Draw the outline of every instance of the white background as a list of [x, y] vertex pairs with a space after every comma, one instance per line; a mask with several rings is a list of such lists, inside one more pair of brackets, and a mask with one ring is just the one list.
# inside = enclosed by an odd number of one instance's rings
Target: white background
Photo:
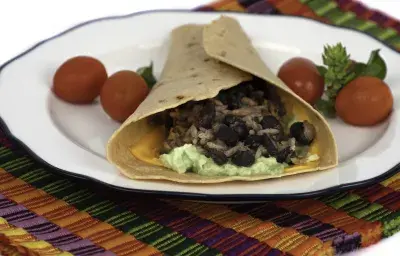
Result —
[[[203, 4], [210, 0], [104, 0], [0, 0], [0, 65], [6, 61], [30, 47], [37, 42], [54, 35], [68, 28], [84, 21], [104, 16], [121, 15], [143, 10], [156, 9], [186, 9], [195, 7]], [[399, 255], [400, 247], [400, 233], [364, 251], [352, 254], [353, 256]], [[360, 0], [373, 8], [379, 9], [395, 17], [400, 19], [400, 0]]]

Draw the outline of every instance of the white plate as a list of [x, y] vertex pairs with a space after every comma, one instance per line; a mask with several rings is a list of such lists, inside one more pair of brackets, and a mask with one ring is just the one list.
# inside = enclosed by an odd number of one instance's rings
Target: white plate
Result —
[[76, 176], [89, 178], [108, 185], [126, 190], [203, 199], [222, 200], [254, 200], [311, 196], [376, 182], [397, 171], [393, 168], [399, 163], [397, 147], [400, 143], [399, 106], [398, 96], [400, 91], [400, 74], [397, 70], [400, 59], [400, 54], [368, 36], [351, 30], [343, 29], [302, 18], [282, 16], [265, 16], [231, 13], [226, 14], [236, 17], [253, 41], [260, 54], [269, 67], [276, 71], [286, 59], [296, 56], [304, 56], [320, 64], [323, 45], [343, 42], [354, 59], [366, 61], [371, 50], [379, 48], [388, 66], [388, 73], [386, 81], [390, 85], [395, 98], [395, 110], [388, 121], [374, 128], [357, 128], [344, 124], [338, 120], [329, 120], [338, 143], [340, 163], [338, 167], [334, 169], [279, 179], [256, 182], [237, 182], [214, 185], [188, 185], [157, 181], [138, 181], [125, 178], [105, 159], [105, 146], [108, 139], [118, 125], [107, 117], [98, 103], [88, 106], [69, 105], [57, 99], [50, 91], [52, 77], [56, 68], [66, 59], [76, 55], [90, 55], [102, 60], [110, 74], [122, 69], [135, 69], [154, 61], [156, 74], [160, 73], [167, 54], [169, 33], [173, 28], [186, 23], [207, 23], [218, 17], [219, 13], [197, 13], [181, 11], [155, 11], [135, 14], [123, 17], [102, 19], [79, 26], [46, 41], [17, 57], [4, 66], [0, 74], [0, 115], [12, 134], [22, 142], [41, 159], [66, 173]]

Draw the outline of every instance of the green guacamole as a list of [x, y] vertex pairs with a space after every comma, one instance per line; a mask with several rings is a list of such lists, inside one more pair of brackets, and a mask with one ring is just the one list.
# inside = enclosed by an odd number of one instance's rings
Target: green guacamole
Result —
[[198, 151], [194, 145], [190, 144], [185, 144], [184, 146], [178, 147], [172, 150], [170, 153], [161, 155], [160, 158], [165, 166], [181, 174], [186, 172], [189, 170], [204, 176], [246, 176], [266, 174], [273, 175], [282, 174], [286, 165], [277, 162], [275, 158], [272, 157], [268, 158], [262, 157], [257, 159], [253, 165], [249, 167], [241, 167], [228, 163], [221, 165], [215, 164], [213, 160], [205, 156]]

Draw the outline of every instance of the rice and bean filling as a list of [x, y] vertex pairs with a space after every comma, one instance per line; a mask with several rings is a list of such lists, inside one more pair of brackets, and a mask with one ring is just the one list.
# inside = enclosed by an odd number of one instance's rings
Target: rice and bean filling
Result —
[[274, 86], [268, 84], [263, 80], [255, 78], [250, 81], [244, 82], [230, 89], [222, 91], [214, 98], [197, 102], [193, 101], [153, 117], [152, 122], [161, 122], [166, 126], [167, 138], [160, 153], [168, 153], [173, 149], [188, 144], [193, 144], [204, 155], [211, 158], [219, 166], [229, 162], [238, 166], [247, 167], [252, 166], [259, 157], [275, 157], [278, 163], [297, 164], [306, 162], [309, 146], [315, 138], [315, 127], [307, 121], [291, 123], [289, 128], [290, 118]]

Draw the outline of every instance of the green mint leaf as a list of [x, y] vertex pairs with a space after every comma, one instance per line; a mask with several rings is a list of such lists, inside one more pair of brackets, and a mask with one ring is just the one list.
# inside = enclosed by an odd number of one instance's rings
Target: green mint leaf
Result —
[[371, 52], [370, 57], [363, 73], [361, 74], [368, 76], [373, 76], [383, 80], [385, 79], [387, 72], [387, 67], [385, 62], [379, 53], [381, 49], [378, 49]]
[[327, 72], [328, 71], [326, 67], [322, 66], [316, 65], [318, 71], [321, 76], [324, 77]]
[[355, 63], [352, 68], [351, 71], [354, 72], [357, 77], [360, 76], [363, 72], [364, 74], [365, 68], [366, 70], [367, 65], [363, 63]]
[[336, 115], [335, 107], [334, 102], [333, 100], [327, 100], [321, 99], [317, 101], [315, 105], [316, 109], [326, 117], [330, 118], [334, 118]]
[[355, 62], [349, 67], [348, 72], [349, 72], [343, 81], [343, 84], [346, 85], [355, 79], [363, 74], [367, 66], [366, 64], [362, 63]]
[[136, 72], [141, 76], [142, 76], [145, 81], [147, 84], [149, 88], [151, 88], [155, 85], [157, 81], [154, 76], [153, 73], [153, 62], [151, 62], [150, 66], [147, 66], [139, 68]]
[[359, 76], [360, 75], [355, 72], [352, 72], [348, 74], [343, 80], [343, 84], [346, 85]]

